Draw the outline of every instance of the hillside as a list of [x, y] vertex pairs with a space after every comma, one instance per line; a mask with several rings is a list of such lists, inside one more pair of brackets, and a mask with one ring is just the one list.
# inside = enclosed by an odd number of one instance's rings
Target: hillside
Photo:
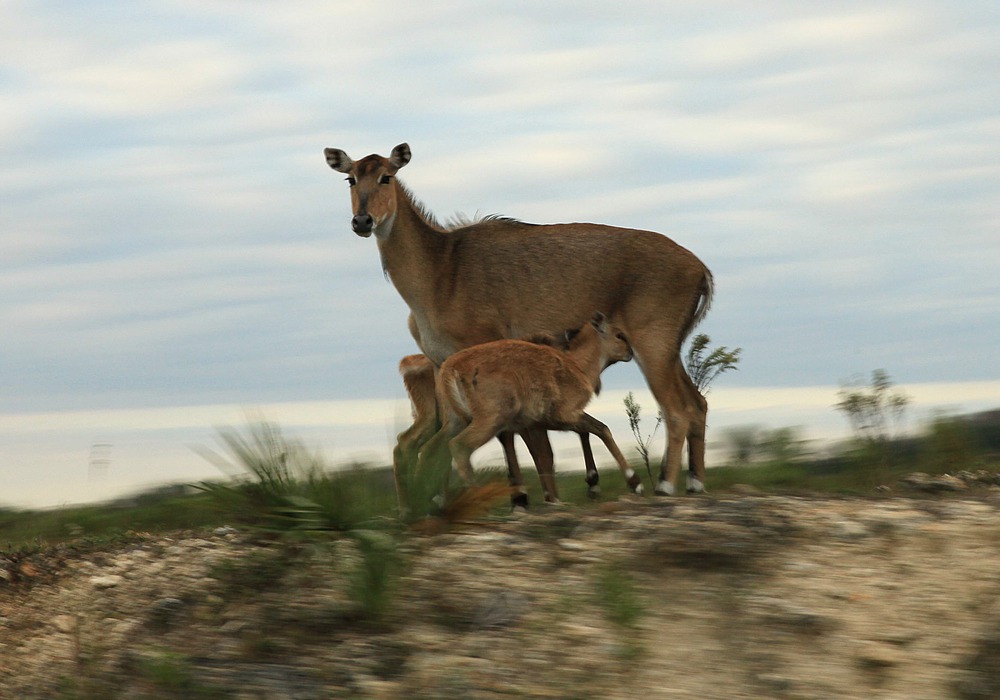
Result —
[[636, 698], [864, 698], [923, 699], [1000, 697], [1000, 497], [997, 486], [980, 486], [951, 497], [809, 498], [747, 494], [669, 500], [625, 499], [593, 509], [544, 509], [518, 519], [472, 523], [456, 533], [406, 537], [398, 547], [373, 538], [274, 542], [227, 528], [168, 537], [134, 535], [105, 547], [64, 546], [6, 560], [0, 586], [0, 698]]

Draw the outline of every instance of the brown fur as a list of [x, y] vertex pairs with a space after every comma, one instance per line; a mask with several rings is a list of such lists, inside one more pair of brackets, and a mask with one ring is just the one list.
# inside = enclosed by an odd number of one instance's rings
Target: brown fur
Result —
[[[407, 509], [405, 480], [407, 466], [415, 463], [420, 450], [440, 428], [435, 393], [434, 365], [424, 354], [413, 354], [400, 359], [399, 368], [410, 401], [413, 423], [397, 436], [397, 442], [393, 455], [393, 469], [398, 502], [402, 512]], [[502, 444], [508, 464], [509, 480], [515, 499], [525, 493], [519, 465], [514, 451], [512, 434], [502, 434], [497, 437]], [[546, 501], [558, 500], [552, 460], [535, 460]], [[561, 350], [568, 350], [571, 338], [576, 331], [567, 331], [561, 334], [538, 333], [522, 339], [527, 342], [551, 347]], [[592, 454], [589, 449], [589, 443], [585, 443], [584, 449], [588, 472], [596, 472]], [[580, 437], [585, 440], [589, 434], [584, 434]], [[521, 436], [527, 442], [532, 438]]]
[[646, 380], [667, 420], [668, 446], [661, 464], [660, 483], [675, 484], [680, 467], [680, 450], [688, 439], [691, 471], [703, 483], [707, 404], [682, 367], [680, 346], [709, 308], [713, 287], [711, 273], [694, 254], [659, 233], [587, 223], [532, 225], [505, 218], [491, 218], [446, 232], [393, 176], [410, 161], [410, 147], [400, 143], [388, 159], [373, 154], [355, 163], [342, 150], [325, 149], [328, 165], [357, 179], [351, 191], [354, 230], [363, 237], [375, 233], [384, 269], [412, 311], [414, 339], [436, 365], [460, 349], [491, 341], [578, 326], [596, 309], [602, 309], [628, 335]]
[[445, 427], [431, 442], [452, 436], [449, 447], [460, 476], [471, 482], [471, 454], [500, 431], [523, 431], [535, 427], [559, 430], [585, 431], [599, 436], [606, 443], [633, 489], [639, 483], [619, 450], [606, 426], [583, 412], [592, 397], [602, 371], [610, 362], [631, 360], [631, 348], [619, 329], [606, 325], [603, 315], [599, 315], [573, 338], [567, 350], [516, 340], [493, 341], [462, 350], [449, 357], [440, 367], [436, 383], [437, 399]]

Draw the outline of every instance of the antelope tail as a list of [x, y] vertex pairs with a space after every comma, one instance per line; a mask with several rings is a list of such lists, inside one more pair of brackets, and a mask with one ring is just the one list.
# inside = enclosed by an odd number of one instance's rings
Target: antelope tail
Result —
[[691, 314], [687, 322], [683, 327], [680, 339], [681, 343], [684, 342], [697, 325], [699, 325], [706, 315], [711, 305], [714, 293], [714, 280], [711, 272], [706, 267], [697, 295], [693, 301], [693, 305]]

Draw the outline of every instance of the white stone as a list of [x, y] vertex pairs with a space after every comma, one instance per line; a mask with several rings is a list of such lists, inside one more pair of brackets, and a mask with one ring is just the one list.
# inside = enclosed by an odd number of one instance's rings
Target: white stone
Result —
[[65, 615], [59, 615], [53, 618], [52, 621], [53, 626], [61, 633], [68, 634], [76, 630], [78, 626], [78, 621], [76, 617], [72, 615]]
[[90, 578], [89, 581], [96, 589], [103, 589], [112, 588], [117, 586], [122, 582], [123, 577], [119, 575], [107, 575], [105, 576], [95, 576]]

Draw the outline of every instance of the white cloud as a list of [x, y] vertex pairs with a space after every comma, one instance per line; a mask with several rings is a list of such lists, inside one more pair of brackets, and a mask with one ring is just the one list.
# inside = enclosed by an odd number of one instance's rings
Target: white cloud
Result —
[[0, 316], [6, 332], [0, 378], [9, 410], [151, 404], [391, 395], [399, 389], [394, 361], [414, 347], [405, 330], [406, 306], [381, 274], [374, 242], [351, 234], [347, 187], [320, 159], [323, 146], [342, 147], [357, 158], [409, 140], [415, 155], [402, 177], [438, 216], [499, 212], [532, 221], [592, 220], [665, 232], [703, 257], [716, 272], [719, 294], [705, 327], [723, 343], [746, 346], [746, 384], [815, 384], [884, 364], [909, 379], [990, 378], [982, 359], [997, 343], [989, 315], [1000, 295], [991, 266], [1000, 254], [997, 232], [1000, 187], [996, 20], [988, 3], [957, 6], [850, 3], [836, 9], [785, 2], [736, 12], [728, 2], [612, 5], [422, 3], [209, 3], [182, 1], [139, 10], [122, 4], [6, 8], [0, 32], [0, 81], [5, 93], [0, 131]]

